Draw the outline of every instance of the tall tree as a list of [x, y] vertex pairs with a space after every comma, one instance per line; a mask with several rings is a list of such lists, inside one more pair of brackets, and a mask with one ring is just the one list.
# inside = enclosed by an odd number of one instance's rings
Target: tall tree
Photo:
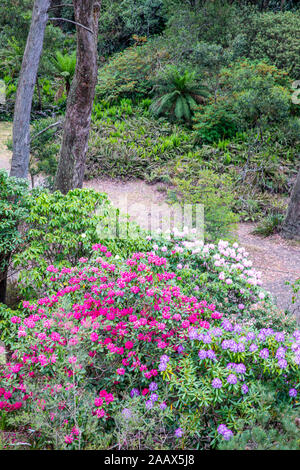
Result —
[[73, 0], [74, 10], [77, 32], [77, 58], [75, 74], [73, 79], [71, 89], [68, 98], [61, 151], [56, 177], [55, 188], [65, 194], [70, 190], [76, 188], [81, 188], [83, 184], [86, 156], [91, 120], [91, 116], [97, 78], [97, 44], [98, 30], [101, 2], [97, 0]]
[[298, 174], [291, 196], [286, 217], [284, 223], [283, 222], [282, 235], [286, 238], [291, 239], [300, 240], [300, 167]]
[[50, 6], [51, 0], [35, 0], [33, 10], [31, 24], [22, 63], [16, 96], [13, 127], [13, 152], [10, 176], [14, 176], [18, 178], [27, 178], [30, 152], [30, 118], [34, 89], [36, 82], [38, 69], [43, 46], [45, 29], [48, 18], [48, 10]]

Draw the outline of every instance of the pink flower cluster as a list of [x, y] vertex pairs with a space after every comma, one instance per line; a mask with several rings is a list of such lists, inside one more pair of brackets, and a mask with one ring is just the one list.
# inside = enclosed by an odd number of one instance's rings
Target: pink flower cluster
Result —
[[[6, 366], [6, 372], [0, 376], [0, 383], [4, 383], [3, 393], [8, 400], [2, 408], [10, 411], [12, 407], [18, 408], [29, 398], [23, 385], [23, 379], [42, 377], [45, 383], [45, 390], [49, 388], [48, 377], [55, 374], [56, 367], [63, 364], [66, 377], [76, 377], [88, 365], [91, 375], [98, 361], [104, 357], [114, 365], [114, 369], [109, 371], [110, 381], [116, 385], [127, 377], [139, 375], [144, 382], [158, 375], [159, 358], [162, 350], [167, 349], [177, 352], [178, 345], [188, 338], [190, 329], [195, 327], [210, 328], [210, 324], [222, 319], [222, 314], [216, 311], [215, 305], [182, 294], [176, 283], [176, 272], [166, 272], [166, 259], [153, 253], [135, 253], [120, 266], [106, 262], [112, 256], [103, 245], [93, 245], [93, 251], [101, 253], [104, 257], [98, 257], [90, 264], [85, 261], [78, 267], [57, 269], [52, 266], [48, 266], [49, 278], [56, 290], [55, 294], [43, 297], [32, 303], [28, 302], [23, 303], [24, 308], [30, 312], [24, 320], [16, 316], [11, 319], [17, 330], [20, 345], [14, 354], [15, 362]], [[109, 416], [107, 406], [115, 399], [112, 394], [102, 390], [91, 405], [92, 415], [101, 418]], [[59, 388], [50, 387], [50, 394], [58, 393], [64, 387], [59, 383]], [[72, 443], [74, 437], [72, 433], [64, 438], [67, 444]], [[62, 307], [64, 297], [71, 307]], [[38, 391], [36, 397], [29, 397], [39, 401]], [[17, 398], [14, 402], [13, 393], [16, 393]]]

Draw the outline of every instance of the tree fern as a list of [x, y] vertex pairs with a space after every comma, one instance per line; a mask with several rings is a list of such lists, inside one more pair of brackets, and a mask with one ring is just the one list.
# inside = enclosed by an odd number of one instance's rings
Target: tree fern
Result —
[[63, 54], [59, 51], [56, 51], [55, 57], [53, 61], [53, 63], [56, 69], [63, 78], [64, 78], [65, 81], [66, 91], [68, 95], [70, 89], [71, 81], [74, 75], [76, 66], [76, 54], [75, 50], [72, 54]]
[[172, 66], [167, 68], [163, 76], [159, 78], [156, 87], [156, 97], [149, 109], [156, 115], [167, 115], [172, 119], [182, 120], [190, 122], [197, 103], [203, 102], [208, 95], [207, 88], [203, 85], [198, 83], [195, 78], [195, 73], [187, 70], [180, 72], [176, 67]]

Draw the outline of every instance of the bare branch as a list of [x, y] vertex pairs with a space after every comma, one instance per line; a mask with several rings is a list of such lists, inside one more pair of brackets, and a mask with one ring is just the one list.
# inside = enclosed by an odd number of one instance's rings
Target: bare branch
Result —
[[31, 140], [34, 140], [35, 139], [40, 135], [50, 129], [54, 127], [58, 126], [64, 122], [62, 121], [57, 121], [57, 122], [52, 124], [40, 131], [31, 138]]
[[58, 5], [50, 6], [49, 10], [54, 9], [56, 9], [66, 7], [73, 7], [73, 4], [60, 4]]
[[49, 18], [49, 20], [54, 21], [63, 21], [71, 23], [77, 25], [75, 26], [79, 26], [85, 29], [91, 33], [94, 34], [94, 32], [90, 29], [83, 25], [77, 22], [64, 18]]

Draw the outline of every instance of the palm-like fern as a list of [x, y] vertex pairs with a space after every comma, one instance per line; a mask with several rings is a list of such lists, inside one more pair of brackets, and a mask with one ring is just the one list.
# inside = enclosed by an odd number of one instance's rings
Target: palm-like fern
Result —
[[74, 75], [76, 66], [76, 54], [75, 50], [72, 54], [63, 54], [59, 51], [56, 51], [55, 57], [53, 61], [53, 63], [56, 69], [62, 77], [64, 77], [66, 88], [67, 95], [69, 92], [70, 88], [72, 79]]
[[155, 115], [168, 114], [172, 119], [175, 115], [176, 119], [181, 120], [190, 121], [197, 103], [202, 103], [208, 95], [207, 88], [203, 85], [195, 81], [195, 72], [190, 72], [187, 70], [181, 73], [176, 67], [169, 67], [161, 81], [159, 81], [156, 90], [157, 97], [152, 104], [150, 108]]

